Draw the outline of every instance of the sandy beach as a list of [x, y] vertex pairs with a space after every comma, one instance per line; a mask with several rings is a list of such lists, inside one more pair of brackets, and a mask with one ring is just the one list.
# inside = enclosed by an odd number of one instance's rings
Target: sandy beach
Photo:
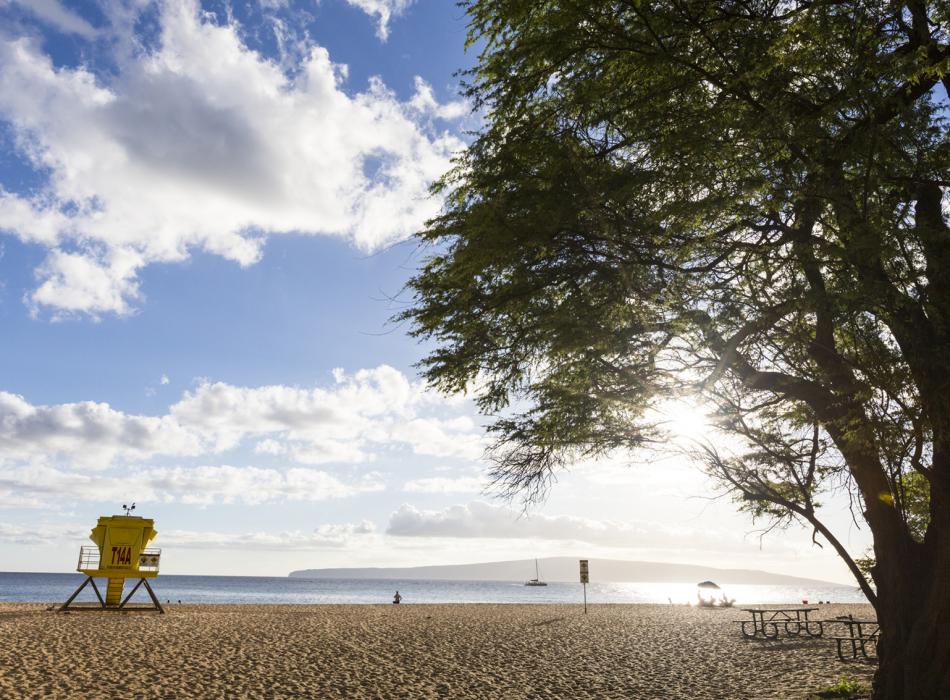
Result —
[[[191, 697], [442, 698], [804, 698], [846, 674], [869, 682], [873, 668], [865, 664], [838, 662], [830, 640], [746, 641], [738, 631], [739, 611], [651, 605], [596, 605], [586, 617], [580, 605], [472, 605], [170, 606], [168, 614], [82, 612], [57, 615], [36, 604], [4, 604], [0, 606], [0, 698], [187, 698]], [[819, 619], [849, 613], [867, 617], [872, 611], [868, 605], [830, 605], [821, 607]]]

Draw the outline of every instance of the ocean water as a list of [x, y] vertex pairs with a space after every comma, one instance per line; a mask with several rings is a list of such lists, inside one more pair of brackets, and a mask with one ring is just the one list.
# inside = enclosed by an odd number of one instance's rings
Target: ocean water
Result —
[[[525, 587], [521, 581], [462, 581], [390, 579], [308, 579], [280, 577], [197, 576], [161, 575], [149, 581], [161, 602], [264, 604], [369, 604], [390, 603], [395, 590], [399, 590], [404, 604], [423, 603], [582, 603], [583, 590], [580, 583], [551, 582], [545, 587]], [[723, 585], [723, 591], [739, 605], [829, 601], [837, 603], [863, 603], [867, 600], [856, 586], [807, 587], [762, 585]], [[35, 573], [0, 573], [0, 602], [63, 603], [83, 581], [83, 574]], [[684, 603], [696, 600], [696, 589], [693, 584], [673, 583], [593, 583], [587, 586], [588, 603]], [[95, 602], [95, 595], [88, 585], [76, 602]], [[147, 592], [140, 588], [133, 601], [148, 602]], [[105, 582], [96, 580], [104, 596]]]

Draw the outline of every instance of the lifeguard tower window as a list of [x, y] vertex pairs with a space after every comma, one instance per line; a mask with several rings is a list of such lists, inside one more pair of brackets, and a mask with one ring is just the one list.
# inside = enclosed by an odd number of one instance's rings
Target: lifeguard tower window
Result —
[[[75, 606], [71, 609], [126, 610], [149, 610], [164, 611], [147, 580], [158, 575], [161, 549], [148, 547], [157, 535], [153, 520], [129, 515], [133, 507], [123, 506], [127, 515], [106, 516], [100, 517], [96, 526], [89, 535], [95, 546], [81, 546], [77, 569], [88, 577], [59, 610], [66, 610], [86, 585], [91, 585], [100, 604], [94, 608]], [[128, 606], [129, 600], [143, 584], [154, 606]], [[101, 594], [95, 582], [96, 576], [108, 579], [105, 598]], [[123, 599], [125, 578], [137, 578], [138, 582]]]

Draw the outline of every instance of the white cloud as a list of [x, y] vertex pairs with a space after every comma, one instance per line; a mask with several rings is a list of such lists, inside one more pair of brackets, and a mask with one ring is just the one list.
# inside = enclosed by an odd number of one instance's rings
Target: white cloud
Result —
[[48, 505], [44, 502], [34, 497], [27, 496], [11, 489], [0, 487], [0, 508], [34, 509], [44, 507]]
[[416, 493], [480, 493], [486, 486], [485, 480], [477, 477], [462, 477], [456, 478], [434, 477], [411, 480], [404, 484], [402, 491]]
[[266, 454], [275, 456], [284, 454], [288, 451], [285, 445], [275, 440], [269, 438], [259, 441], [255, 446], [253, 451], [257, 454]]
[[285, 450], [292, 460], [299, 463], [312, 465], [339, 462], [356, 463], [370, 461], [375, 457], [374, 453], [367, 451], [364, 445], [328, 438], [316, 439], [311, 442], [289, 446]]
[[196, 431], [218, 451], [232, 448], [248, 435], [270, 435], [269, 442], [260, 442], [256, 449], [269, 454], [287, 453], [296, 461], [308, 464], [332, 462], [357, 462], [370, 460], [380, 446], [405, 445], [418, 454], [469, 459], [478, 459], [484, 448], [484, 434], [468, 416], [445, 418], [430, 413], [444, 414], [449, 408], [432, 392], [427, 392], [421, 383], [412, 383], [400, 372], [389, 366], [383, 365], [348, 375], [339, 370], [334, 373], [336, 384], [330, 388], [301, 388], [279, 385], [250, 388], [221, 383], [204, 383], [171, 407], [170, 414], [178, 423]]
[[391, 439], [413, 445], [416, 453], [439, 457], [454, 457], [473, 460], [478, 459], [484, 451], [486, 445], [484, 436], [477, 428], [470, 416], [459, 416], [454, 418], [421, 417], [394, 424], [391, 430]]
[[383, 365], [349, 374], [337, 371], [330, 387], [303, 388], [280, 385], [245, 387], [207, 382], [188, 392], [162, 416], [128, 415], [104, 403], [82, 402], [48, 406], [34, 405], [18, 395], [0, 391], [0, 463], [18, 461], [45, 462], [56, 458], [89, 468], [106, 468], [118, 459], [139, 460], [154, 456], [180, 457], [219, 453], [238, 447], [245, 439], [256, 439], [255, 453], [276, 456], [283, 455], [300, 464], [371, 461], [381, 451], [396, 447], [407, 448], [418, 454], [474, 460], [481, 456], [485, 440], [483, 432], [467, 415], [451, 416], [450, 411], [472, 411], [472, 407], [451, 397], [444, 400], [390, 366]]
[[524, 514], [508, 507], [475, 500], [467, 504], [454, 505], [440, 510], [422, 510], [405, 503], [392, 514], [386, 531], [387, 535], [412, 538], [517, 539], [568, 542], [581, 542], [603, 547], [630, 549], [636, 548], [682, 550], [749, 550], [750, 542], [737, 532], [694, 528], [647, 521], [633, 522], [594, 519], [567, 515]]
[[382, 491], [384, 487], [377, 474], [371, 473], [364, 476], [359, 482], [347, 484], [327, 472], [313, 469], [293, 468], [283, 473], [273, 469], [263, 469], [251, 467], [207, 466], [194, 468], [152, 469], [130, 476], [130, 484], [140, 481], [160, 500], [179, 500], [184, 503], [207, 505], [217, 502], [229, 503], [240, 502], [252, 505], [278, 501], [320, 501], [351, 496], [359, 493]]
[[89, 537], [90, 527], [49, 524], [43, 523], [24, 526], [18, 524], [0, 522], [0, 542], [28, 545], [60, 544], [65, 540], [82, 540]]
[[[83, 68], [57, 68], [28, 38], [0, 41], [0, 118], [12, 124], [21, 153], [50, 177], [44, 191], [32, 196], [0, 189], [0, 228], [50, 251], [37, 271], [38, 285], [26, 300], [34, 312], [49, 308], [54, 315], [130, 313], [141, 296], [137, 273], [148, 264], [185, 260], [193, 249], [202, 249], [248, 266], [259, 259], [266, 236], [285, 232], [344, 236], [366, 250], [406, 237], [437, 211], [440, 203], [428, 195], [428, 184], [447, 169], [451, 155], [464, 146], [458, 138], [432, 128], [430, 116], [453, 117], [460, 108], [436, 103], [424, 82], [417, 82], [417, 95], [403, 103], [377, 78], [357, 95], [343, 91], [346, 68], [333, 63], [325, 49], [312, 45], [298, 64], [286, 70], [243, 45], [238, 26], [219, 26], [200, 16], [193, 0], [170, 0], [162, 5], [160, 48], [150, 52], [116, 51], [117, 73], [107, 81]], [[381, 22], [405, 6], [398, 2], [379, 4]]]
[[[11, 0], [63, 33], [76, 34], [86, 38], [95, 38], [97, 30], [81, 17], [63, 7], [57, 0]], [[0, 0], [0, 6], [5, 4]]]
[[201, 436], [181, 424], [171, 416], [156, 417], [128, 415], [114, 409], [104, 403], [89, 402], [69, 403], [50, 406], [36, 406], [28, 403], [22, 396], [0, 391], [0, 461], [41, 459], [66, 454], [73, 462], [89, 467], [106, 467], [118, 457], [142, 458], [161, 453], [179, 456], [196, 455], [203, 453]]
[[392, 18], [401, 15], [415, 0], [345, 0], [351, 5], [359, 8], [372, 17], [377, 17], [377, 36], [383, 41], [388, 40], [389, 30], [389, 23]]
[[[158, 542], [163, 548], [229, 549], [291, 550], [336, 549], [352, 545], [356, 542], [373, 538], [377, 532], [373, 523], [364, 520], [358, 523], [328, 524], [322, 525], [309, 532], [303, 531], [225, 533], [217, 532], [181, 530], [160, 530]], [[27, 545], [50, 545], [61, 544], [65, 541], [78, 541], [88, 545], [89, 526], [42, 524], [28, 527], [16, 524], [0, 522], [0, 542]]]
[[470, 106], [464, 99], [441, 104], [436, 99], [430, 85], [420, 77], [416, 75], [415, 82], [416, 91], [408, 105], [421, 114], [448, 120], [454, 120], [466, 116], [470, 111]]
[[163, 385], [167, 385], [171, 382], [169, 378], [166, 374], [162, 374], [159, 381], [159, 384], [165, 386]]
[[38, 505], [65, 498], [96, 502], [135, 500], [140, 503], [155, 502], [209, 505], [216, 503], [242, 503], [253, 505], [271, 502], [296, 501], [321, 501], [383, 490], [384, 486], [378, 474], [370, 473], [355, 482], [347, 483], [326, 472], [313, 469], [293, 468], [282, 472], [272, 468], [212, 466], [135, 469], [124, 472], [121, 479], [110, 475], [70, 472], [39, 466], [0, 468], [0, 494], [7, 492], [30, 498]]
[[391, 535], [418, 537], [501, 538], [584, 539], [590, 536], [592, 528], [599, 534], [607, 528], [607, 524], [570, 516], [550, 516], [537, 514], [529, 517], [507, 507], [474, 500], [472, 503], [455, 505], [439, 510], [421, 510], [409, 504], [404, 504], [392, 514], [387, 531]]
[[135, 275], [143, 262], [141, 255], [126, 249], [112, 249], [104, 251], [86, 250], [80, 253], [71, 253], [54, 248], [36, 271], [37, 278], [43, 281], [26, 300], [32, 315], [36, 317], [43, 306], [57, 309], [57, 319], [73, 312], [98, 311], [110, 311], [119, 314], [129, 314], [132, 310], [129, 301], [141, 298]]
[[279, 550], [333, 549], [353, 546], [358, 542], [367, 540], [375, 535], [376, 529], [372, 522], [364, 520], [359, 523], [331, 524], [322, 525], [310, 532], [301, 531], [230, 533], [202, 532], [175, 530], [160, 533], [162, 546], [205, 549], [257, 549], [270, 551]]

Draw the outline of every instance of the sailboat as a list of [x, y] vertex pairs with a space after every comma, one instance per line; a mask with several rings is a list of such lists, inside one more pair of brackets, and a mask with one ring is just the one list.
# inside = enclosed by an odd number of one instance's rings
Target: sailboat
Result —
[[548, 584], [540, 579], [539, 568], [537, 559], [535, 559], [536, 571], [536, 577], [525, 582], [524, 586], [547, 586]]

